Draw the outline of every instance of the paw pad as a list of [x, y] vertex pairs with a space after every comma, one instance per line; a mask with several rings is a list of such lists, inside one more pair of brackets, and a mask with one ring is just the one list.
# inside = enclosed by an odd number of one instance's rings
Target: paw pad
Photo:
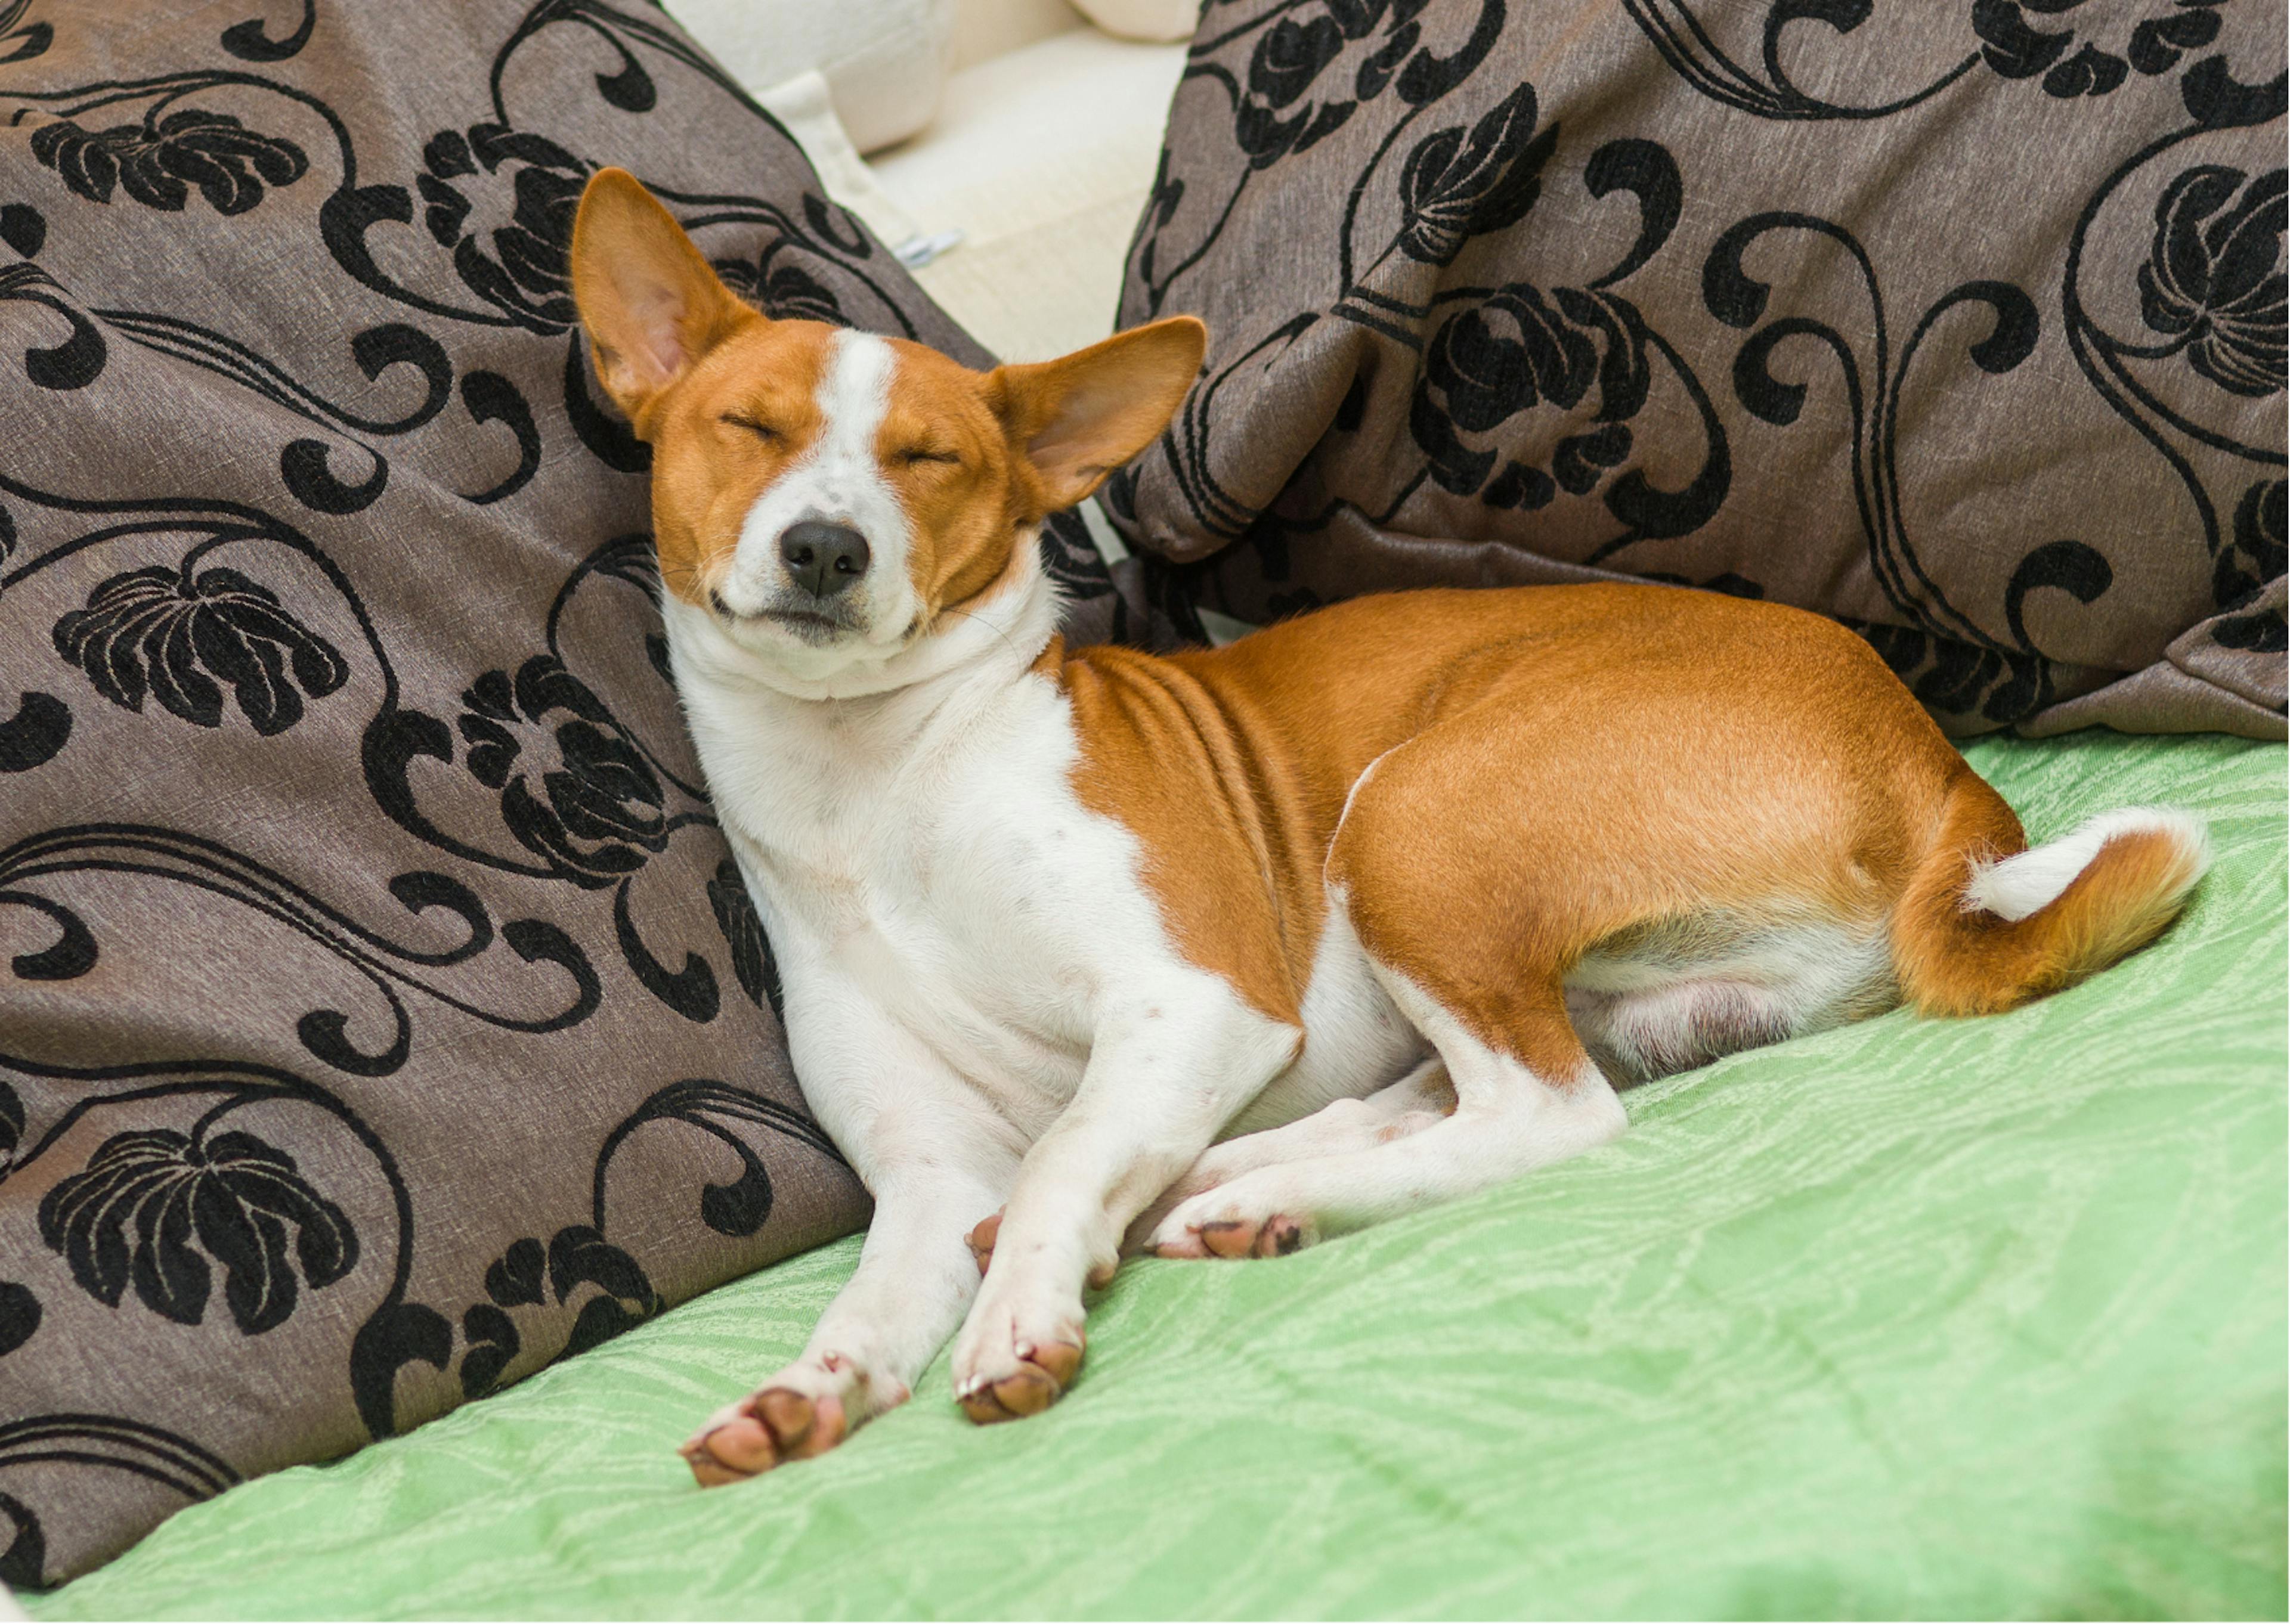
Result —
[[678, 1451], [703, 1488], [738, 1481], [764, 1473], [786, 1460], [816, 1456], [841, 1441], [845, 1419], [840, 1403], [832, 1397], [819, 1402], [789, 1388], [770, 1388], [757, 1393]]
[[1286, 1214], [1276, 1214], [1260, 1222], [1249, 1220], [1218, 1221], [1202, 1225], [1197, 1231], [1200, 1242], [1209, 1254], [1225, 1259], [1263, 1258], [1289, 1255], [1305, 1244], [1304, 1225]]
[[987, 1272], [990, 1264], [1003, 1215], [1002, 1212], [997, 1212], [978, 1223], [965, 1238], [981, 1276]]
[[1082, 1362], [1084, 1349], [1078, 1343], [1052, 1342], [1037, 1348], [1021, 1346], [1019, 1370], [997, 1380], [979, 1380], [958, 1397], [964, 1411], [975, 1423], [988, 1424], [1034, 1415], [1051, 1406], [1071, 1383]]

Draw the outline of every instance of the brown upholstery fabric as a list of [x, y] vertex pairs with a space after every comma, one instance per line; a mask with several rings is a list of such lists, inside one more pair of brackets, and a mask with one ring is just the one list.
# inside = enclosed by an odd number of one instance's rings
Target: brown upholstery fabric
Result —
[[2279, 0], [1209, 0], [1173, 107], [1161, 174], [1130, 253], [1121, 321], [1194, 311], [1213, 335], [1205, 373], [1164, 444], [1117, 482], [1107, 504], [1134, 541], [1181, 564], [1157, 590], [1256, 621], [1374, 588], [1638, 576], [1790, 601], [1856, 624], [1953, 729], [2214, 728], [2279, 738], [2284, 732], [2284, 8]]
[[[865, 1196], [802, 1106], [774, 1015], [771, 952], [709, 811], [663, 669], [644, 454], [587, 380], [561, 256], [586, 172], [616, 163], [658, 188], [735, 284], [772, 312], [853, 323], [985, 359], [820, 187], [793, 144], [653, 7], [581, 0], [144, 6], [0, 0], [0, 1579], [31, 1585], [82, 1572], [181, 1505], [252, 1473], [353, 1449], [611, 1335], [677, 1300], [861, 1222]], [[1050, 540], [1083, 636], [1109, 629], [1119, 608], [1077, 526]]]

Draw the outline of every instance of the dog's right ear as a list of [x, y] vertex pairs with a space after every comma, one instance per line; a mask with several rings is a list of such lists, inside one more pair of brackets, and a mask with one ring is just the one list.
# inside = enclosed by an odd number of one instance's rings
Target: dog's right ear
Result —
[[576, 215], [569, 258], [574, 300], [589, 335], [599, 381], [642, 431], [643, 410], [709, 351], [744, 323], [766, 319], [734, 297], [669, 212], [629, 172], [607, 167], [596, 172], [587, 184]]

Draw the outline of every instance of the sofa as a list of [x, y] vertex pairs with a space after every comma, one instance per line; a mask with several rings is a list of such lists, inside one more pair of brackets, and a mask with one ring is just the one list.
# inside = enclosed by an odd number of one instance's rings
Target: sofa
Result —
[[[176, 1513], [126, 1554], [62, 1587], [18, 1597], [31, 1617], [1344, 1617], [2282, 1616], [2290, 1280], [2290, 907], [2284, 746], [2254, 739], [2084, 730], [2050, 740], [1984, 736], [1964, 748], [2041, 841], [2110, 806], [2167, 802], [2208, 819], [2219, 860], [2185, 917], [2155, 947], [2094, 980], [2001, 1018], [1941, 1022], [1900, 1012], [1629, 1091], [1629, 1132], [1614, 1146], [1515, 1185], [1274, 1260], [1132, 1260], [1093, 1301], [1089, 1364], [1067, 1401], [1021, 1425], [974, 1428], [953, 1404], [943, 1356], [901, 1407], [829, 1456], [703, 1494], [674, 1451], [694, 1422], [791, 1357], [859, 1255], [850, 1235], [719, 1287], [414, 1429], [332, 1460], [260, 1476]], [[1128, 38], [1055, 0], [884, 0], [833, 8], [673, 0], [669, 8], [797, 137], [826, 184], [988, 350], [1019, 360], [1059, 354], [1108, 332], [1192, 20], [1184, 7], [1092, 7]], [[1088, 534], [1117, 558], [1116, 527], [1091, 503]], [[1213, 637], [1247, 629], [1210, 612]]]

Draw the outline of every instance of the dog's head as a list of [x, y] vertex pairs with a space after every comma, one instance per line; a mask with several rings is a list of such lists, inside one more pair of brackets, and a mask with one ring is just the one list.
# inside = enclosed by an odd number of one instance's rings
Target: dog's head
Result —
[[734, 297], [668, 212], [628, 172], [606, 168], [591, 178], [579, 208], [570, 255], [573, 290], [600, 380], [653, 451], [653, 516], [663, 586], [749, 652], [807, 682], [888, 661], [1038, 572], [1033, 541], [1045, 515], [1079, 501], [1161, 433], [1198, 371], [1206, 337], [1200, 322], [1180, 316], [1130, 331], [1056, 361], [976, 372], [925, 347], [802, 320], [771, 320]]

